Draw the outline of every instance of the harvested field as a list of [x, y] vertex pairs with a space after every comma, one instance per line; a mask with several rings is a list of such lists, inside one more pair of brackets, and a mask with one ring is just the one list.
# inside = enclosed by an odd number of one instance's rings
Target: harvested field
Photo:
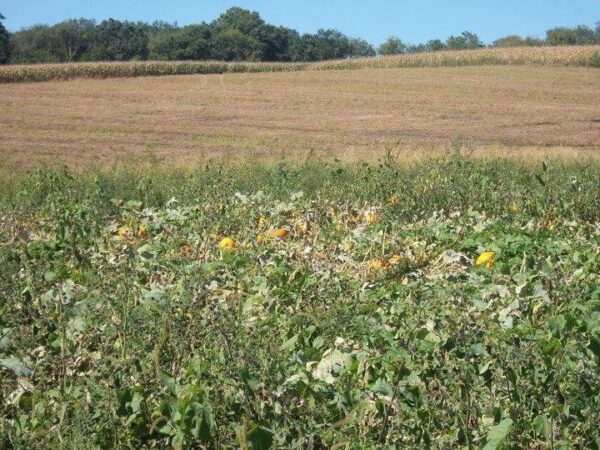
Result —
[[398, 69], [367, 69], [347, 71], [307, 71], [301, 72], [150, 77], [0, 85], [0, 156], [4, 168], [25, 167], [37, 162], [61, 162], [74, 167], [155, 156], [174, 163], [184, 163], [209, 157], [253, 157], [265, 160], [281, 157], [301, 159], [310, 154], [352, 160], [380, 156], [386, 147], [403, 152], [403, 157], [411, 158], [446, 148], [458, 137], [478, 151], [530, 156], [550, 154], [595, 155], [600, 147], [600, 76], [596, 69], [563, 67], [483, 66]]

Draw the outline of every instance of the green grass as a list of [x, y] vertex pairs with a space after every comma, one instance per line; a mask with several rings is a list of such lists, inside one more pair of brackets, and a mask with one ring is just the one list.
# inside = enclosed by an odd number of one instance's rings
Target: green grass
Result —
[[[447, 156], [405, 166], [389, 157], [378, 164], [322, 163], [226, 166], [216, 163], [185, 170], [119, 168], [78, 173], [48, 168], [3, 180], [0, 213], [0, 369], [0, 447], [7, 448], [201, 448], [333, 448], [403, 448], [510, 447], [599, 448], [600, 369], [600, 165], [549, 161], [541, 168], [498, 159], [476, 161], [460, 156]], [[473, 262], [485, 251], [494, 251], [494, 264], [477, 266]], [[238, 242], [233, 251], [218, 248], [224, 235]], [[273, 230], [285, 226], [290, 234], [283, 240], [271, 237]], [[262, 245], [255, 240], [260, 233], [267, 237]]]

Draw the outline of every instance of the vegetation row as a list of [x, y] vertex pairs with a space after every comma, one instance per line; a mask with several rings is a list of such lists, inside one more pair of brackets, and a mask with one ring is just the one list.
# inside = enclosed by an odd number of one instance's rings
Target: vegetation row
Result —
[[[314, 34], [302, 34], [290, 28], [268, 24], [255, 12], [236, 7], [230, 9], [212, 22], [181, 27], [161, 21], [151, 24], [110, 19], [98, 23], [91, 19], [72, 19], [53, 25], [36, 25], [10, 34], [0, 23], [0, 62], [13, 64], [88, 61], [166, 60], [195, 60], [296, 62], [315, 61], [370, 56], [484, 48], [486, 46], [475, 33], [466, 31], [459, 35], [449, 37], [444, 41], [435, 38], [424, 44], [409, 45], [393, 35], [377, 49], [364, 39], [349, 37], [334, 29], [323, 29]], [[584, 25], [572, 28], [559, 27], [548, 30], [544, 39], [511, 35], [494, 41], [490, 47], [580, 45], [600, 44], [600, 24], [594, 29]]]
[[345, 70], [375, 68], [443, 67], [487, 65], [532, 65], [547, 66], [600, 67], [600, 46], [579, 47], [538, 47], [502, 49], [488, 49], [411, 54], [381, 57], [373, 57], [306, 63], [288, 63], [196, 61], [165, 61], [105, 62], [0, 66], [0, 83], [34, 82], [80, 78], [108, 78], [172, 75], [272, 72], [286, 72], [308, 70]]

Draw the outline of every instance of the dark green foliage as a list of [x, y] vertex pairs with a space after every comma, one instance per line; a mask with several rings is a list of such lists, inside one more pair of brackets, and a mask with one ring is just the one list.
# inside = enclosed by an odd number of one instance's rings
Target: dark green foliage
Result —
[[296, 61], [315, 61], [365, 56], [374, 56], [375, 52], [372, 46], [365, 41], [360, 39], [351, 39], [335, 29], [321, 29], [315, 34], [305, 34], [295, 43], [296, 45], [292, 52], [292, 59]]
[[245, 35], [251, 35], [265, 25], [264, 21], [257, 12], [247, 10], [237, 7], [232, 7], [224, 13], [212, 23], [212, 27], [217, 31], [225, 29], [234, 29]]
[[492, 43], [492, 47], [497, 47], [506, 48], [511, 47], [534, 46], [539, 46], [544, 45], [544, 41], [533, 37], [528, 37], [524, 38], [520, 36], [516, 35], [510, 35], [505, 37], [504, 37], [497, 40]]
[[95, 38], [95, 33], [97, 32], [95, 20], [80, 19], [78, 20], [70, 20], [59, 23], [52, 28], [55, 52], [60, 61], [69, 62], [80, 60], [84, 54], [90, 50], [94, 44]]
[[259, 28], [257, 35], [259, 40], [262, 44], [262, 60], [271, 62], [284, 61], [291, 61], [290, 49], [293, 41], [299, 38], [299, 34], [294, 30], [284, 27], [276, 27], [272, 25], [266, 24]]
[[597, 37], [594, 31], [589, 27], [581, 25], [574, 28], [562, 27], [554, 28], [547, 31], [546, 42], [549, 45], [591, 45], [597, 42], [596, 39]]
[[347, 57], [371, 57], [376, 56], [377, 53], [373, 46], [365, 40], [360, 38], [351, 38], [349, 42], [350, 51]]
[[464, 31], [461, 35], [457, 36], [451, 36], [447, 39], [446, 44], [447, 49], [452, 50], [468, 50], [480, 48], [484, 47], [484, 45], [477, 35], [473, 33], [468, 31]]
[[93, 34], [93, 42], [89, 57], [90, 60], [116, 61], [139, 60], [145, 60], [148, 56], [148, 43], [149, 39], [146, 27], [142, 24], [138, 24], [126, 21], [122, 22], [111, 18], [100, 23], [96, 28]]
[[432, 51], [432, 52], [445, 50], [447, 48], [445, 43], [438, 39], [434, 39], [427, 42], [426, 47], [428, 51]]
[[6, 18], [0, 13], [0, 64], [4, 64], [8, 62], [10, 54], [10, 41], [9, 43], [10, 36], [8, 32], [1, 21]]
[[394, 55], [403, 54], [407, 52], [407, 45], [399, 38], [394, 36], [390, 36], [388, 40], [381, 45], [378, 50], [380, 54], [385, 55]]
[[36, 63], [59, 62], [60, 60], [52, 43], [56, 42], [52, 28], [46, 25], [36, 25], [24, 30], [14, 33], [10, 37], [11, 51], [10, 62], [14, 64], [36, 62]]
[[216, 60], [231, 61], [260, 61], [262, 54], [262, 45], [258, 38], [251, 35], [245, 34], [240, 29], [227, 27], [228, 28], [221, 28], [214, 32], [212, 43], [212, 58]]
[[192, 25], [156, 33], [149, 39], [149, 58], [155, 60], [205, 60], [210, 58], [211, 54], [211, 32], [210, 27], [205, 23], [200, 25]]
[[291, 61], [290, 49], [293, 40], [298, 38], [298, 32], [284, 27], [278, 27], [265, 23], [258, 13], [235, 7], [227, 11], [210, 25], [213, 31], [212, 48], [212, 58], [217, 60], [234, 61]]

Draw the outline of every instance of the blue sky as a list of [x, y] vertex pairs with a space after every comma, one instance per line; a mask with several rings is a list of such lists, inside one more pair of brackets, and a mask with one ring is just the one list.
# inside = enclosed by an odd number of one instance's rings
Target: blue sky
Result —
[[205, 0], [97, 0], [93, 1], [73, 0], [3, 0], [0, 4], [0, 11], [8, 18], [3, 22], [11, 32], [38, 23], [55, 23], [68, 18], [94, 18], [99, 21], [109, 17], [150, 22], [160, 19], [182, 25], [212, 20], [231, 6], [239, 6], [258, 11], [267, 22], [294, 28], [302, 32], [314, 32], [320, 28], [332, 27], [352, 36], [362, 37], [374, 44], [379, 44], [390, 35], [396, 35], [411, 43], [424, 42], [433, 38], [442, 38], [468, 30], [475, 32], [487, 43], [507, 34], [535, 35], [542, 36], [546, 29], [559, 25], [571, 26], [585, 24], [592, 26], [600, 20], [600, 0], [353, 0], [247, 0], [227, 1]]

